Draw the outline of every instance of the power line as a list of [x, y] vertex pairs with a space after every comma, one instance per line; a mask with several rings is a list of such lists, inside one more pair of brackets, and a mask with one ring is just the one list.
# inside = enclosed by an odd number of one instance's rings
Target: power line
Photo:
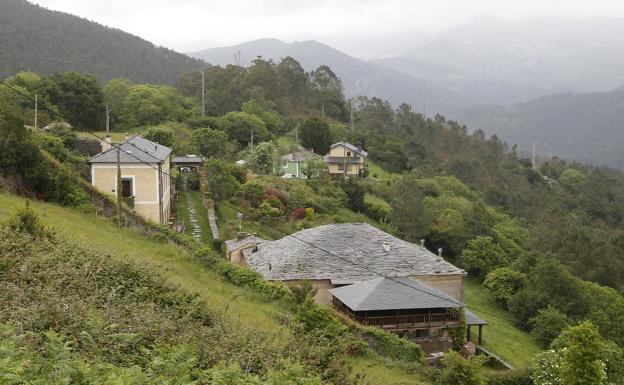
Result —
[[[388, 279], [396, 283], [427, 294], [443, 300], [448, 301], [448, 299], [412, 286], [396, 280], [397, 277], [389, 277], [367, 266], [360, 264], [338, 255], [324, 248], [307, 241], [274, 226], [269, 225], [265, 223], [266, 226], [275, 230], [283, 234], [319, 250], [339, 260], [354, 266], [362, 268], [380, 277]], [[140, 162], [145, 164], [176, 181], [177, 181], [177, 177], [173, 177], [172, 175], [162, 171], [158, 168], [127, 151], [123, 150], [120, 146], [114, 145], [111, 140], [111, 146], [131, 156]], [[11, 89], [18, 94], [34, 103], [34, 99], [24, 94], [14, 87], [2, 80], [0, 83]], [[61, 114], [47, 108], [44, 104], [42, 108], [66, 121], [68, 120]], [[127, 142], [142, 152], [155, 158], [152, 154], [138, 147], [132, 143]], [[221, 203], [233, 209], [241, 211], [236, 207], [224, 201], [218, 201]], [[101, 140], [103, 139], [88, 131], [87, 133]], [[457, 301], [458, 305], [466, 305], [461, 302]], [[403, 293], [395, 292], [397, 294], [401, 294]]]

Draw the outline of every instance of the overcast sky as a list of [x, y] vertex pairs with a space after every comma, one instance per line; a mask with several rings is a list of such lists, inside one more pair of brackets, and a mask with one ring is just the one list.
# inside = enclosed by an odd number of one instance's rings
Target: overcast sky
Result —
[[34, 0], [46, 8], [63, 11], [93, 20], [108, 26], [116, 27], [161, 45], [185, 52], [218, 46], [229, 45], [260, 38], [273, 37], [288, 41], [315, 39], [334, 46], [349, 53], [361, 56], [365, 55], [363, 45], [369, 37], [397, 36], [418, 31], [420, 36], [439, 32], [470, 21], [481, 14], [509, 20], [521, 20], [532, 17], [553, 16], [565, 18], [624, 17], [624, 1], [618, 0], [384, 0], [230, 0], [223, 1], [209, 0]]

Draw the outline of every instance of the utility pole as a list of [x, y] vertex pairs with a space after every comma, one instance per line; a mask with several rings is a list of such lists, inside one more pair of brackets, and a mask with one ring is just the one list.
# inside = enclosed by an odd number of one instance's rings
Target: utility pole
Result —
[[120, 160], [120, 149], [121, 148], [117, 147], [116, 155], [117, 171], [117, 183], [116, 189], [117, 217], [118, 227], [121, 227], [122, 223], [122, 188], [123, 190], [122, 183], [121, 173]]
[[110, 118], [109, 115], [110, 111], [108, 103], [106, 105], [106, 134], [107, 138], [109, 134]]
[[252, 129], [251, 131], [250, 146], [251, 151], [253, 151], [254, 141], [254, 130]]
[[533, 143], [532, 156], [532, 168], [535, 169], [536, 169], [536, 146], [537, 142], [535, 142]]
[[353, 105], [353, 101], [351, 98], [350, 103], [350, 129], [353, 133], [354, 129], [354, 120]]
[[202, 79], [202, 117], [205, 117], [205, 76], [203, 71], [204, 70], [200, 71]]
[[34, 120], [34, 128], [37, 129], [38, 121], [38, 94], [35, 94], [35, 103]]

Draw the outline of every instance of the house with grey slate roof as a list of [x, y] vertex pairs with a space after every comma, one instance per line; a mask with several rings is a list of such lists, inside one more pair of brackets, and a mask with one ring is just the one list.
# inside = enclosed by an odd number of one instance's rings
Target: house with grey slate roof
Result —
[[248, 266], [262, 274], [265, 279], [294, 283], [309, 281], [318, 289], [315, 299], [319, 304], [331, 305], [360, 323], [399, 332], [431, 335], [460, 325], [460, 313], [464, 308], [468, 324], [483, 326], [485, 322], [466, 310], [463, 302], [465, 272], [420, 245], [405, 241], [365, 223], [331, 224], [303, 230], [275, 241], [262, 240], [253, 236], [226, 242], [227, 253], [232, 262]]
[[337, 177], [356, 177], [361, 176], [365, 166], [365, 160], [369, 154], [360, 147], [355, 146], [345, 141], [341, 141], [331, 145], [330, 148], [329, 153], [323, 157], [323, 161], [327, 164], [329, 175]]
[[[102, 139], [102, 152], [88, 160], [91, 170], [91, 184], [102, 192], [115, 195], [118, 188], [121, 189], [122, 197], [132, 204], [135, 211], [140, 215], [161, 224], [169, 223], [172, 191], [170, 176], [170, 157], [172, 149], [136, 135], [115, 146], [111, 146], [110, 137]], [[117, 159], [118, 155], [121, 171], [121, 185], [117, 187]], [[120, 150], [118, 154], [117, 146]]]

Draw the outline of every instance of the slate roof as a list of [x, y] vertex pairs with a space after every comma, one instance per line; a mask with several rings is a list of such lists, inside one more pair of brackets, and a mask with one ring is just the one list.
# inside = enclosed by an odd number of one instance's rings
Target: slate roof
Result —
[[333, 148], [337, 146], [343, 146], [353, 151], [358, 153], [363, 156], [367, 157], [369, 153], [360, 148], [349, 143], [344, 141], [340, 141], [331, 145], [330, 148]]
[[248, 236], [240, 240], [235, 239], [231, 240], [226, 240], [225, 242], [227, 250], [231, 251], [248, 245], [255, 244], [259, 244], [266, 241], [263, 240], [263, 239], [256, 236]]
[[417, 309], [446, 308], [453, 308], [464, 307], [463, 303], [436, 289], [424, 283], [408, 278], [378, 278], [376, 279], [328, 290], [340, 301], [354, 311], [398, 310]]
[[[160, 163], [167, 159], [172, 150], [167, 147], [135, 135], [117, 146], [121, 147], [120, 158], [120, 163]], [[106, 151], [96, 155], [89, 160], [89, 163], [116, 163], [117, 150], [114, 146]]]
[[177, 156], [173, 157], [173, 161], [174, 165], [176, 163], [202, 163], [203, 159], [201, 157], [197, 156], [190, 156], [186, 155], [188, 156]]
[[[349, 224], [331, 224], [303, 230], [275, 241], [265, 241], [258, 245], [258, 251], [244, 253], [249, 266], [260, 273], [268, 280], [295, 280], [300, 279], [315, 280], [328, 279], [334, 284], [348, 284], [383, 277], [400, 277], [424, 275], [466, 275], [465, 271], [454, 266], [421, 246], [401, 240], [370, 225], [362, 223]], [[389, 247], [389, 251], [384, 250], [384, 241]]]
[[302, 150], [298, 150], [290, 153], [282, 157], [282, 160], [289, 161], [304, 161], [312, 158], [319, 157], [320, 159], [320, 156], [311, 151], [303, 149]]
[[465, 311], [466, 323], [468, 325], [486, 325], [489, 323], [488, 322], [482, 319], [466, 308], [463, 310]]

